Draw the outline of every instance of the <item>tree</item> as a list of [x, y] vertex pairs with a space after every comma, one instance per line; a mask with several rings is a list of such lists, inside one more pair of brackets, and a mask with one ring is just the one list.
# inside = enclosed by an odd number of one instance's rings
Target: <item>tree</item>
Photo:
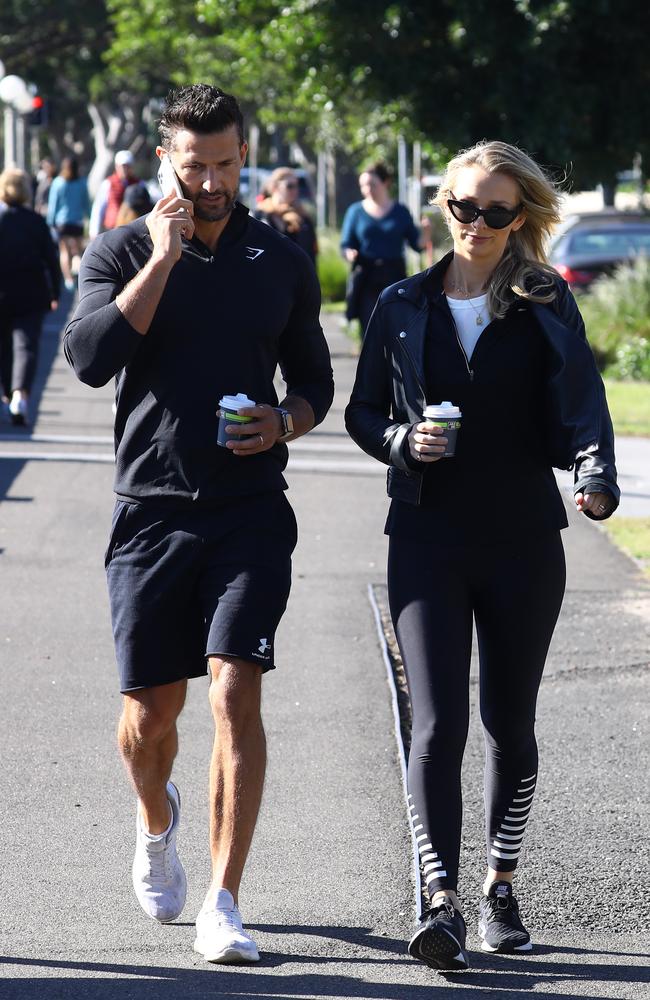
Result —
[[316, 147], [340, 145], [359, 155], [388, 147], [399, 133], [429, 140], [429, 152], [439, 156], [487, 136], [520, 144], [547, 165], [570, 169], [575, 186], [608, 182], [640, 152], [649, 160], [650, 70], [641, 41], [650, 34], [650, 8], [633, 0], [359, 0], [222, 0], [159, 0], [154, 4], [108, 0], [116, 35], [108, 57], [112, 72], [132, 85], [210, 79], [236, 92], [263, 123], [307, 135]]

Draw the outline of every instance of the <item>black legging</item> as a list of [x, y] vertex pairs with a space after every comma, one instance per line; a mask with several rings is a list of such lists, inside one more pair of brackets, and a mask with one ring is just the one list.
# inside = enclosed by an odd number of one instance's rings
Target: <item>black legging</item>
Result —
[[559, 532], [535, 539], [489, 545], [445, 548], [434, 542], [391, 536], [389, 548], [388, 579], [391, 614], [406, 672], [412, 710], [412, 737], [408, 768], [410, 813], [430, 896], [441, 888], [457, 889], [462, 813], [461, 766], [469, 722], [469, 674], [473, 617], [476, 623], [480, 660], [480, 708], [486, 744], [485, 790], [487, 861], [492, 870], [508, 872], [515, 870], [534, 793], [538, 758], [534, 730], [536, 699], [547, 652], [561, 606], [565, 584], [564, 552]]
[[37, 365], [39, 342], [45, 314], [41, 311], [11, 319], [0, 320], [0, 378], [6, 395], [10, 396], [13, 390], [31, 390]]

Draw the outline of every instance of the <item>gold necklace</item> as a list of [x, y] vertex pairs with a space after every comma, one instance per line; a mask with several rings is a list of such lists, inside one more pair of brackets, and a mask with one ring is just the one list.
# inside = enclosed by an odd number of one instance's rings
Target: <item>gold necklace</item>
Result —
[[483, 326], [484, 322], [482, 315], [482, 310], [476, 308], [470, 296], [466, 300], [470, 305], [475, 314], [476, 318], [475, 322], [477, 326]]
[[[470, 294], [468, 289], [464, 289], [457, 285], [452, 283], [451, 286], [452, 291], [456, 291], [465, 296], [465, 300], [468, 301], [476, 317], [475, 321], [477, 326], [484, 326], [484, 320], [482, 314], [482, 309], [477, 310], [472, 300], [472, 296]], [[481, 294], [485, 294], [484, 293], [481, 289]]]

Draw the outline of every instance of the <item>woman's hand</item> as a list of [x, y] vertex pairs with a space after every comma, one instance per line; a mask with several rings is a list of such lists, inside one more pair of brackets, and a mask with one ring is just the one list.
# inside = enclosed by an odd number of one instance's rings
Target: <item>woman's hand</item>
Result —
[[443, 434], [443, 428], [435, 423], [424, 421], [413, 426], [408, 436], [410, 454], [415, 459], [424, 463], [430, 463], [440, 460], [447, 444], [447, 439]]
[[350, 263], [354, 263], [358, 256], [358, 250], [347, 247], [344, 252], [346, 258]]
[[587, 493], [577, 493], [574, 498], [578, 511], [584, 513], [588, 511], [596, 518], [601, 519], [607, 514], [611, 506], [611, 502], [608, 494], [596, 492], [591, 494]]

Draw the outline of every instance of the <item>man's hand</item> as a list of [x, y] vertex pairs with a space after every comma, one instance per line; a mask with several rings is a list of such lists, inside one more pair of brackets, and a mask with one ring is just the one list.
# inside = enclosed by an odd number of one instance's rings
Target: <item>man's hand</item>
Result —
[[173, 193], [158, 201], [145, 221], [153, 243], [153, 258], [174, 263], [180, 259], [182, 251], [182, 245], [181, 236], [191, 240], [194, 233], [194, 224], [193, 220], [194, 208], [193, 203], [187, 199], [182, 199]]
[[268, 404], [259, 404], [253, 407], [242, 408], [239, 413], [244, 416], [249, 416], [254, 419], [245, 424], [230, 424], [226, 426], [226, 433], [234, 435], [232, 440], [227, 441], [226, 447], [239, 456], [258, 454], [273, 447], [282, 433], [282, 421], [278, 411]]

